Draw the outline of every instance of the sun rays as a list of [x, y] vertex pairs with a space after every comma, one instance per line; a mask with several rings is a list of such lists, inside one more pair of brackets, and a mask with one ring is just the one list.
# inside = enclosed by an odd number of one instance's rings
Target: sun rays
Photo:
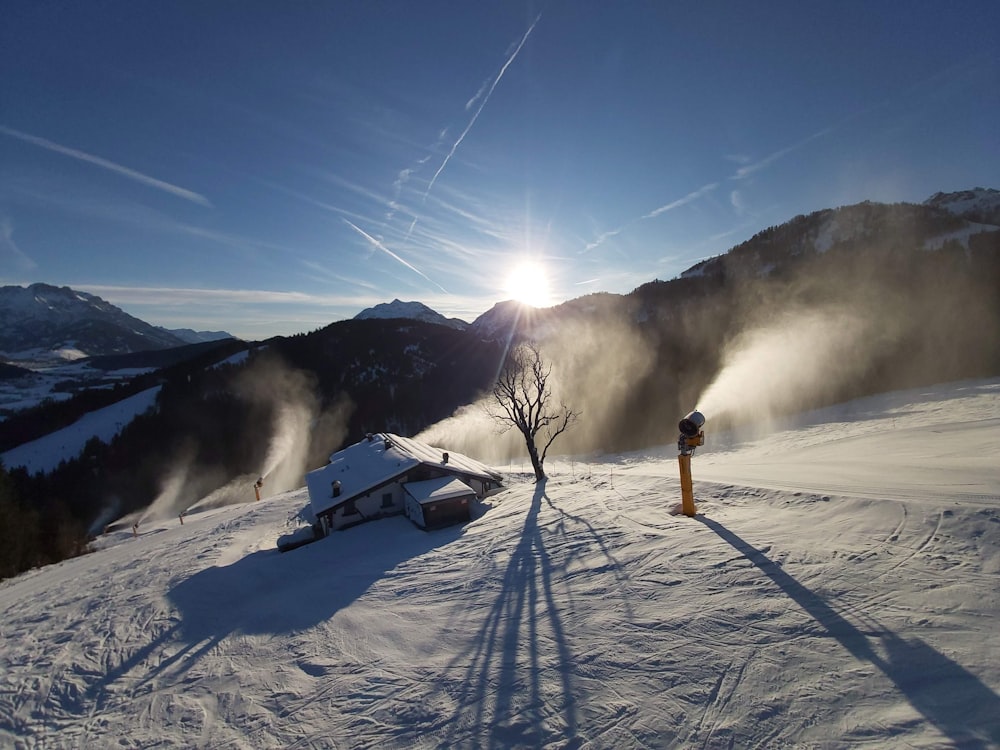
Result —
[[548, 275], [545, 268], [541, 263], [534, 261], [521, 261], [511, 268], [505, 280], [503, 290], [507, 298], [511, 299], [532, 307], [546, 307], [552, 305], [552, 295]]

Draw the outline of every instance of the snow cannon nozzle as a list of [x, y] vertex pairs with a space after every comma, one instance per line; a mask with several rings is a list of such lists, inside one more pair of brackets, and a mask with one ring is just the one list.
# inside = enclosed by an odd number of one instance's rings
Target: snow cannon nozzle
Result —
[[679, 424], [679, 428], [681, 435], [688, 438], [692, 438], [698, 436], [704, 426], [706, 420], [703, 414], [697, 410], [693, 410], [680, 420]]

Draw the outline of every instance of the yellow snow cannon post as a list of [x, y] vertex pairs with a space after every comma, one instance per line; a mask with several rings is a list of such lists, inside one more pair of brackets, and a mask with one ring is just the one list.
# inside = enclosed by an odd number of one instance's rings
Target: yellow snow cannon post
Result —
[[704, 436], [703, 427], [705, 423], [705, 416], [695, 409], [679, 421], [678, 457], [682, 497], [682, 513], [690, 518], [696, 515], [697, 509], [694, 502], [691, 469], [691, 457], [694, 452], [695, 448], [704, 444]]

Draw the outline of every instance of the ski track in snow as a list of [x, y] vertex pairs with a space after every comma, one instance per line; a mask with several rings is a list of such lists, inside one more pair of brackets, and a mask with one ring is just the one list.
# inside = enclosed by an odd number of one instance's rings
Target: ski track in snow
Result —
[[757, 440], [717, 437], [692, 462], [699, 516], [671, 515], [679, 500], [676, 460], [668, 448], [598, 461], [551, 462], [551, 480], [538, 488], [523, 474], [508, 476], [508, 489], [486, 501], [479, 518], [465, 526], [425, 534], [400, 517], [366, 524], [282, 555], [274, 547], [289, 518], [308, 500], [304, 490], [148, 525], [138, 537], [118, 531], [101, 551], [0, 582], [0, 746], [19, 748], [133, 747], [288, 748], [549, 748], [1000, 747], [1000, 639], [996, 636], [1000, 567], [1000, 379], [886, 395], [807, 415]]

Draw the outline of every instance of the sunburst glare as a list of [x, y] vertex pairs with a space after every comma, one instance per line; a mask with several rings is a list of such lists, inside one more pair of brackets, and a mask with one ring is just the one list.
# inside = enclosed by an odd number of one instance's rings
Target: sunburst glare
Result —
[[504, 287], [505, 295], [509, 298], [533, 307], [546, 307], [552, 304], [550, 287], [547, 273], [543, 265], [534, 261], [522, 261], [513, 267], [507, 276]]

